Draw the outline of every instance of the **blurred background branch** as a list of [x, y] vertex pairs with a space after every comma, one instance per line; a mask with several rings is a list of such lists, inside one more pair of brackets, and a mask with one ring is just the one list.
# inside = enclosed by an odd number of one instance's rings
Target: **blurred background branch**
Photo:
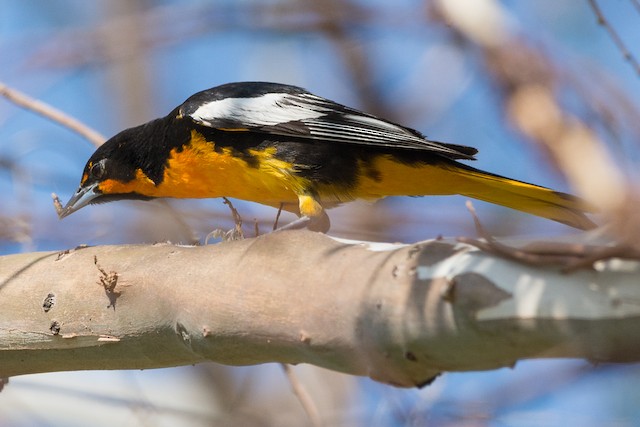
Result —
[[0, 95], [15, 104], [42, 116], [46, 119], [59, 124], [77, 133], [97, 147], [101, 145], [106, 139], [105, 137], [76, 119], [53, 107], [29, 96], [0, 82]]
[[[545, 52], [532, 44], [510, 18], [508, 11], [492, 0], [475, 1], [473, 11], [465, 1], [451, 0], [439, 0], [432, 9], [434, 19], [448, 23], [450, 28], [456, 32], [456, 38], [476, 48], [482, 58], [488, 74], [493, 80], [500, 93], [505, 116], [519, 131], [531, 141], [539, 145], [582, 197], [602, 213], [606, 223], [611, 222], [618, 238], [636, 244], [640, 233], [640, 216], [629, 214], [635, 210], [638, 195], [610, 154], [610, 150], [588, 121], [575, 115], [562, 102], [562, 86], [566, 77], [559, 71], [562, 67]], [[587, 104], [591, 97], [578, 91], [579, 102]], [[612, 108], [602, 120], [615, 115]], [[490, 22], [491, 25], [478, 26], [478, 22]], [[634, 58], [623, 46], [627, 58]]]
[[[619, 34], [615, 27], [611, 25], [605, 17], [597, 1], [595, 0], [588, 0], [590, 6], [596, 16], [598, 24], [604, 27], [609, 34], [612, 40], [626, 61], [627, 60], [638, 76], [640, 76], [640, 64], [634, 54], [628, 49], [626, 44]], [[632, 2], [640, 14], [640, 3], [636, 0], [632, 0]]]

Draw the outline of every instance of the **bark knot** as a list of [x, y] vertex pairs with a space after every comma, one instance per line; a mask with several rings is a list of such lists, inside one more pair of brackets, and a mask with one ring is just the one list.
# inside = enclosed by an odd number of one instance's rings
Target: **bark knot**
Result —
[[115, 311], [117, 299], [121, 296], [122, 292], [115, 290], [118, 280], [118, 273], [114, 271], [106, 272], [98, 263], [97, 256], [94, 255], [94, 263], [99, 271], [100, 273], [98, 284], [102, 286], [109, 301], [107, 308], [113, 307], [114, 311]]

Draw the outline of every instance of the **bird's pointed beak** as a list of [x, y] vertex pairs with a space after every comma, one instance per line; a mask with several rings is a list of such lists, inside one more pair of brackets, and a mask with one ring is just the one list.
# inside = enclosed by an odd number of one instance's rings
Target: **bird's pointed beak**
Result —
[[91, 203], [90, 202], [102, 194], [98, 190], [98, 183], [85, 187], [79, 187], [75, 194], [71, 198], [64, 207], [58, 213], [59, 219], [62, 219], [74, 212]]

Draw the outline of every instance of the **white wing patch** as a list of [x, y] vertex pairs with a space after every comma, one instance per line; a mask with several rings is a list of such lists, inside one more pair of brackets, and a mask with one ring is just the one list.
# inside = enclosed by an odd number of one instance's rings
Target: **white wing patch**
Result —
[[288, 122], [319, 118], [323, 116], [330, 110], [326, 107], [322, 107], [313, 102], [311, 97], [308, 102], [300, 95], [295, 97], [285, 93], [269, 93], [258, 97], [244, 98], [227, 98], [203, 104], [190, 115], [195, 120], [213, 126], [215, 121], [230, 121], [240, 123], [248, 127], [272, 126]]
[[347, 114], [343, 117], [347, 120], [353, 122], [359, 122], [366, 125], [376, 128], [384, 128], [391, 131], [397, 132], [400, 128], [396, 125], [380, 119], [363, 115]]
[[264, 93], [253, 97], [233, 96], [198, 104], [201, 99], [211, 99], [212, 97], [203, 96], [197, 99], [190, 99], [185, 102], [186, 109], [196, 108], [192, 113], [187, 113], [194, 121], [208, 127], [224, 130], [248, 130], [274, 136], [276, 142], [288, 137], [313, 141], [327, 141], [332, 142], [429, 151], [453, 158], [465, 158], [472, 159], [473, 150], [461, 151], [456, 147], [428, 140], [417, 132], [401, 126], [369, 115], [306, 92], [295, 91], [291, 93], [284, 91]]

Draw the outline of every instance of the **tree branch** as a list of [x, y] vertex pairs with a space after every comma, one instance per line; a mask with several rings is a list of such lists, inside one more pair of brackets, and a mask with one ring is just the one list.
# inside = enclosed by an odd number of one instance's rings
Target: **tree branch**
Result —
[[[634, 55], [630, 51], [614, 27], [608, 22], [596, 0], [587, 0], [596, 17], [598, 24], [605, 28], [605, 29], [625, 60], [630, 64], [637, 75], [640, 76], [640, 64]], [[638, 8], [637, 2], [631, 2], [634, 3], [636, 8]]]
[[104, 136], [76, 119], [50, 105], [29, 96], [0, 82], [0, 95], [17, 105], [40, 115], [73, 131], [85, 138], [98, 148], [106, 139]]
[[[518, 31], [506, 8], [498, 2], [486, 0], [474, 2], [474, 7], [470, 9], [464, 0], [440, 0], [433, 2], [433, 18], [447, 26], [459, 41], [463, 41], [477, 49], [484, 61], [486, 70], [496, 83], [503, 97], [503, 108], [507, 117], [522, 134], [545, 150], [549, 157], [565, 175], [578, 194], [601, 213], [606, 222], [611, 223], [611, 234], [615, 234], [620, 241], [628, 245], [636, 245], [640, 231], [640, 218], [636, 213], [639, 194], [620, 169], [608, 149], [590, 122], [575, 115], [561, 100], [559, 94], [563, 79], [551, 57], [538, 47], [538, 43], [526, 40]], [[586, 97], [582, 102], [587, 106], [590, 102]]]
[[640, 296], [638, 262], [599, 261], [597, 271], [581, 271], [568, 275], [550, 267], [523, 266], [457, 242], [431, 241], [410, 245], [375, 246], [345, 242], [307, 231], [270, 233], [256, 238], [201, 247], [168, 245], [86, 247], [68, 251], [19, 254], [0, 257], [0, 377], [39, 372], [96, 369], [138, 369], [192, 364], [210, 360], [229, 365], [245, 365], [271, 362], [311, 364], [400, 386], [422, 386], [441, 372], [492, 369], [513, 364], [519, 359], [545, 357], [578, 357], [600, 362], [639, 361], [638, 334], [640, 324]]

